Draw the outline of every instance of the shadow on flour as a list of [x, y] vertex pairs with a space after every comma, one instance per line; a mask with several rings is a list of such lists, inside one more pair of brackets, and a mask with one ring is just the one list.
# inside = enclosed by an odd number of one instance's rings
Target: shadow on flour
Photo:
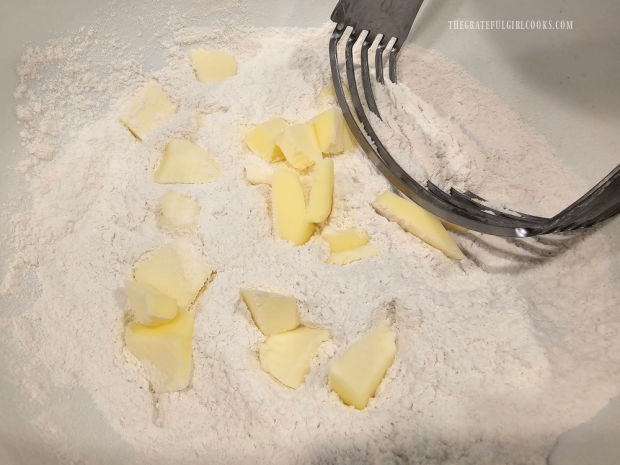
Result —
[[[527, 438], [494, 439], [488, 435], [483, 439], [479, 431], [464, 431], [443, 434], [439, 433], [429, 434], [423, 431], [414, 431], [406, 437], [402, 436], [396, 440], [397, 445], [383, 446], [377, 441], [368, 442], [358, 441], [353, 444], [354, 438], [349, 441], [336, 440], [330, 443], [318, 444], [307, 448], [303, 463], [309, 465], [347, 465], [351, 464], [362, 465], [370, 464], [409, 465], [442, 465], [467, 463], [488, 464], [520, 465], [526, 463], [548, 464], [548, 457], [552, 452], [552, 446], [541, 454], [541, 445], [549, 442], [549, 438], [543, 434]], [[378, 451], [369, 456], [366, 449], [371, 446]]]

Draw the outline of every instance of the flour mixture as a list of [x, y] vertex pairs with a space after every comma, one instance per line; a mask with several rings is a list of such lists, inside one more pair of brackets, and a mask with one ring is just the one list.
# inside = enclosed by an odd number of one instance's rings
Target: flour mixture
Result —
[[[452, 235], [466, 257], [456, 262], [377, 214], [370, 203], [390, 186], [358, 149], [334, 157], [336, 185], [329, 228], [359, 227], [371, 236], [377, 255], [343, 267], [326, 265], [327, 245], [318, 235], [299, 248], [274, 237], [267, 186], [247, 183], [243, 166], [254, 157], [243, 143], [243, 130], [275, 116], [304, 122], [326, 107], [317, 96], [330, 79], [326, 49], [331, 25], [315, 29], [250, 29], [200, 30], [175, 27], [163, 43], [167, 63], [156, 72], [145, 71], [112, 36], [105, 42], [86, 29], [71, 37], [26, 51], [18, 68], [21, 81], [15, 93], [25, 155], [18, 168], [28, 183], [28, 197], [8, 199], [0, 220], [12, 224], [12, 234], [2, 240], [15, 250], [0, 287], [6, 298], [25, 304], [25, 311], [0, 315], [0, 329], [14, 350], [8, 369], [18, 389], [28, 394], [33, 425], [49, 449], [64, 463], [202, 464], [207, 463], [293, 463], [543, 464], [559, 434], [591, 417], [618, 393], [620, 382], [620, 288], [609, 278], [619, 253], [611, 249], [600, 229], [560, 236], [510, 240], [468, 232]], [[394, 151], [405, 165], [414, 158], [437, 183], [467, 185], [489, 199], [535, 213], [551, 213], [569, 203], [576, 181], [568, 175], [543, 139], [526, 126], [510, 108], [442, 56], [407, 46], [400, 61], [403, 84], [378, 92]], [[197, 200], [201, 207], [197, 233], [184, 238], [205, 255], [216, 274], [195, 305], [192, 382], [188, 390], [154, 395], [140, 365], [122, 344], [127, 305], [123, 284], [142, 255], [179, 238], [158, 226], [159, 201], [168, 188], [152, 180], [167, 139], [188, 136], [210, 152], [223, 168], [223, 178], [210, 184], [174, 186], [178, 191]], [[331, 339], [321, 345], [304, 384], [297, 391], [284, 387], [260, 369], [256, 353], [262, 338], [238, 293], [243, 286], [258, 286], [297, 298], [303, 323], [330, 329]], [[387, 321], [396, 336], [397, 355], [376, 395], [364, 411], [345, 406], [327, 386], [328, 364], [359, 336], [380, 321]], [[179, 108], [174, 116], [139, 143], [117, 119], [123, 105], [144, 83], [154, 78]], [[198, 83], [188, 58], [189, 49], [200, 46], [221, 49], [237, 58], [238, 74], [220, 83]], [[104, 425], [111, 446], [93, 455], [78, 438], [92, 423]], [[82, 427], [68, 426], [72, 403], [84, 398], [93, 407]], [[617, 232], [617, 221], [604, 227]]]

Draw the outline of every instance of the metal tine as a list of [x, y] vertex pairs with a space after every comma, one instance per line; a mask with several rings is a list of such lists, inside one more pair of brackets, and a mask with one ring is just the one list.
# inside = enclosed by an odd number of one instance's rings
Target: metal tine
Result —
[[[437, 196], [442, 198], [446, 202], [458, 209], [464, 210], [473, 218], [480, 220], [484, 220], [490, 216], [495, 219], [497, 223], [512, 227], [530, 228], [538, 226], [538, 225], [520, 221], [515, 225], [515, 219], [505, 217], [501, 215], [487, 213], [482, 209], [480, 205], [472, 201], [456, 198], [450, 195], [429, 180], [427, 180], [427, 186], [430, 191]], [[487, 210], [493, 211], [491, 208]]]
[[[369, 144], [367, 145], [375, 154], [379, 162], [393, 172], [398, 180], [397, 185], [402, 192], [412, 192], [417, 198], [416, 202], [421, 203], [428, 209], [433, 209], [433, 202], [423, 200], [430, 194], [427, 190], [408, 175], [389, 153], [376, 134], [364, 111], [358, 90], [354, 67], [353, 48], [360, 37], [356, 32], [352, 31], [347, 41], [345, 49], [345, 64], [347, 79], [353, 105], [358, 118], [369, 137], [375, 145], [376, 149]], [[512, 228], [512, 224], [508, 225], [506, 219], [489, 214], [479, 209], [474, 209], [467, 210], [461, 207], [455, 207], [453, 203], [442, 202], [444, 207], [459, 215], [470, 218], [473, 214], [477, 221], [501, 228]], [[360, 128], [360, 134], [366, 143], [366, 138]], [[471, 229], [475, 229], [475, 223], [471, 222]], [[522, 228], [528, 228], [530, 224], [523, 224]]]
[[369, 108], [374, 114], [380, 117], [379, 111], [377, 107], [372, 88], [370, 76], [369, 62], [368, 57], [370, 48], [374, 42], [374, 37], [371, 36], [371, 32], [369, 30], [363, 41], [361, 52], [361, 62], [362, 82], [366, 101]]
[[[613, 205], [614, 201], [620, 196], [620, 164], [596, 185], [576, 201], [567, 207], [555, 216], [551, 218], [549, 226], [545, 231], [554, 232], [566, 230], [568, 228], [579, 229], [580, 225], [592, 219], [590, 214], [584, 221], [584, 216], [588, 213], [593, 212], [595, 217], [605, 213], [600, 210], [606, 210], [609, 205]], [[599, 204], [591, 205], [596, 202]]]
[[599, 223], [601, 223], [620, 213], [620, 205], [613, 207], [608, 210], [597, 217], [592, 219], [586, 223], [581, 226], [582, 227], [587, 228]]
[[620, 206], [612, 207], [601, 213], [593, 217], [586, 221], [581, 222], [578, 224], [573, 225], [567, 228], [563, 229], [563, 231], [572, 231], [584, 228], [588, 228], [596, 224], [601, 223], [605, 221], [620, 212]]
[[[601, 190], [594, 193], [590, 196], [589, 202], [580, 204], [566, 215], [566, 220], [562, 222], [558, 225], [554, 225], [555, 230], [568, 231], [582, 228], [594, 221], [595, 223], [604, 219], [612, 212], [620, 210], [620, 205], [613, 205], [614, 199], [620, 191], [619, 189], [614, 189], [614, 185], [610, 187], [608, 186], [601, 186]], [[618, 186], [620, 189], [620, 182]]]
[[397, 57], [400, 49], [397, 39], [393, 45], [390, 51], [389, 66], [389, 77], [391, 82], [397, 83], [396, 68]]
[[473, 219], [477, 221], [485, 221], [486, 219], [479, 208], [474, 207], [465, 203], [461, 204], [457, 203], [450, 195], [445, 192], [440, 188], [429, 180], [427, 180], [427, 187], [430, 192], [436, 196], [442, 199], [453, 207], [459, 211], [463, 211], [467, 214]]
[[375, 53], [375, 66], [376, 78], [379, 83], [384, 84], [383, 67], [383, 54], [389, 41], [381, 34], [381, 38], [377, 46]]
[[[529, 220], [536, 222], [543, 223], [550, 220], [548, 218], [532, 215], [527, 214], [520, 212], [515, 212], [514, 216], [520, 219], [524, 219]], [[468, 190], [467, 190], [463, 192], [457, 191], [461, 195], [468, 197], [472, 200], [481, 202], [485, 202], [487, 200]], [[501, 212], [497, 210], [491, 209], [492, 210], [505, 215], [512, 215], [509, 213]], [[485, 208], [490, 208], [485, 205]]]
[[[450, 196], [458, 202], [459, 204], [464, 203], [472, 205], [479, 209], [484, 207], [484, 210], [491, 211], [496, 215], [510, 220], [509, 224], [519, 223], [518, 227], [533, 227], [540, 226], [542, 222], [548, 221], [548, 219], [542, 218], [533, 220], [528, 218], [500, 211], [486, 205], [482, 205], [467, 195], [451, 187], [450, 192]], [[483, 201], [485, 200], [481, 199], [479, 200]]]

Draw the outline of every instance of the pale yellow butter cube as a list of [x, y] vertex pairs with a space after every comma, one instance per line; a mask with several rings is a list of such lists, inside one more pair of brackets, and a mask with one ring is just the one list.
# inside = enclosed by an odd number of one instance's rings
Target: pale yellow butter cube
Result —
[[371, 245], [365, 245], [357, 248], [338, 252], [332, 252], [329, 256], [326, 261], [327, 264], [344, 266], [354, 262], [373, 257], [378, 254], [378, 250]]
[[[334, 86], [332, 81], [331, 81], [323, 87], [319, 92], [317, 99], [320, 103], [337, 102], [337, 98]], [[347, 85], [343, 81], [342, 86], [344, 91], [345, 97], [348, 101], [351, 101], [350, 91]]]
[[322, 152], [326, 154], [335, 154], [342, 153], [344, 149], [345, 122], [340, 108], [333, 107], [324, 111], [313, 119], [313, 124], [319, 146]]
[[337, 253], [357, 248], [365, 245], [370, 241], [371, 237], [367, 234], [359, 231], [355, 228], [351, 228], [346, 230], [334, 231], [327, 231], [323, 232], [322, 237], [330, 246], [330, 252]]
[[222, 169], [218, 161], [202, 148], [193, 142], [183, 139], [172, 139], [166, 146], [161, 163], [154, 176], [155, 182], [162, 184], [197, 184], [213, 182], [221, 178], [223, 174]]
[[345, 119], [343, 140], [344, 150], [346, 152], [356, 149], [358, 147], [358, 143], [357, 141], [351, 132]]
[[161, 203], [161, 216], [160, 221], [162, 226], [179, 229], [184, 231], [191, 232], [196, 229], [197, 221], [201, 208], [199, 204], [192, 198], [181, 194], [175, 191], [168, 191], [163, 197]]
[[141, 140], [153, 129], [166, 121], [175, 113], [176, 109], [173, 104], [164, 93], [159, 85], [154, 81], [150, 81], [141, 88], [138, 92], [128, 103], [119, 117], [120, 121], [128, 128], [135, 137]]
[[452, 231], [461, 233], [468, 232], [468, 229], [459, 225], [452, 223], [447, 221], [441, 220], [442, 223], [447, 230], [451, 230]]
[[370, 398], [374, 396], [377, 389], [394, 360], [396, 352], [395, 338], [387, 324], [383, 323], [374, 328], [353, 344], [341, 358], [332, 364], [329, 370], [329, 376], [330, 388], [337, 393], [343, 402], [358, 409], [366, 408]]
[[280, 147], [276, 144], [276, 140], [283, 132], [288, 125], [286, 121], [281, 118], [273, 118], [256, 127], [248, 133], [245, 139], [246, 145], [256, 154], [266, 161], [270, 163], [277, 161], [283, 160], [284, 156]]
[[161, 324], [172, 319], [176, 316], [178, 308], [177, 303], [175, 299], [163, 294], [153, 287], [147, 284], [141, 283], [134, 280], [127, 280], [125, 283], [125, 289], [130, 303], [130, 307], [136, 321], [144, 325], [154, 326]]
[[251, 184], [256, 185], [262, 184], [271, 185], [272, 180], [273, 176], [273, 168], [269, 165], [254, 163], [247, 163], [244, 167], [244, 171], [246, 180]]
[[314, 167], [312, 185], [310, 193], [308, 205], [306, 211], [306, 216], [307, 220], [313, 223], [320, 223], [326, 220], [331, 213], [333, 203], [334, 185], [334, 162], [330, 159], [322, 159], [316, 163]]
[[156, 392], [169, 392], [181, 390], [187, 387], [191, 381], [192, 363], [192, 340], [194, 324], [193, 318], [186, 311], [181, 311], [173, 320], [155, 327], [147, 326], [137, 323], [131, 323], [126, 327], [124, 337], [127, 349], [138, 359], [143, 362], [148, 378]]
[[234, 57], [229, 54], [212, 50], [200, 49], [195, 49], [190, 52], [190, 57], [197, 79], [202, 82], [206, 82], [221, 81], [237, 74], [237, 63]]
[[295, 245], [301, 245], [307, 242], [315, 231], [315, 225], [307, 220], [305, 210], [305, 199], [302, 185], [298, 174], [290, 169], [285, 167], [279, 167], [274, 170], [272, 182], [272, 208], [276, 233], [282, 239], [290, 242]]
[[300, 321], [296, 299], [290, 297], [270, 292], [250, 289], [241, 289], [241, 295], [249, 310], [255, 323], [262, 333], [267, 336], [280, 333], [294, 329], [300, 325]]
[[169, 245], [153, 253], [136, 266], [134, 276], [136, 281], [153, 287], [163, 294], [175, 299], [180, 310], [185, 310], [192, 304], [212, 273], [211, 268], [205, 263], [204, 258], [188, 248], [178, 245]]
[[[321, 103], [338, 103], [333, 84], [332, 81], [322, 88], [317, 97], [318, 101]], [[343, 151], [346, 152], [357, 148], [358, 144], [343, 116], [344, 133], [343, 131]], [[346, 84], [343, 82], [343, 87], [345, 96], [348, 101], [351, 102], [351, 97], [350, 92]], [[353, 111], [353, 116], [360, 126], [361, 128], [361, 125], [355, 113]]]
[[441, 222], [438, 218], [411, 201], [403, 198], [390, 191], [386, 191], [377, 198], [373, 204], [373, 206], [377, 212], [389, 220], [397, 223], [405, 230], [413, 234], [430, 245], [440, 250], [447, 256], [454, 259], [463, 259], [464, 255], [446, 230]]
[[261, 345], [259, 349], [259, 358], [262, 369], [286, 386], [295, 389], [299, 388], [305, 380], [305, 376], [309, 372], [312, 359], [316, 356], [320, 344], [328, 340], [331, 335], [327, 329], [300, 327], [293, 330], [270, 336]]
[[288, 163], [295, 168], [299, 170], [304, 170], [312, 166], [318, 161], [323, 159], [322, 153], [318, 145], [313, 125], [308, 123], [303, 124], [297, 124], [288, 126], [276, 139], [276, 143], [282, 151]]

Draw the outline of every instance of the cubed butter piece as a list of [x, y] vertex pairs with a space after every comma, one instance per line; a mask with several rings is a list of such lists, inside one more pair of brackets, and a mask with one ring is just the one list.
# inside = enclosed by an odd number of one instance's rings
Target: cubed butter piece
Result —
[[[322, 88], [318, 95], [317, 100], [321, 103], [338, 103], [333, 84], [332, 81]], [[356, 140], [343, 117], [344, 128], [343, 139], [343, 149], [345, 153], [356, 148], [358, 145]], [[348, 101], [351, 101], [350, 91], [344, 82], [343, 87], [345, 96]], [[361, 127], [361, 125], [355, 113], [352, 115]]]
[[326, 154], [335, 154], [342, 153], [344, 149], [345, 122], [340, 108], [336, 107], [332, 107], [324, 111], [313, 119], [313, 124], [319, 146], [322, 152]]
[[315, 164], [313, 172], [313, 177], [309, 200], [306, 211], [306, 216], [307, 220], [313, 223], [320, 223], [326, 220], [331, 213], [333, 201], [334, 187], [334, 163], [332, 159], [322, 159]]
[[447, 230], [451, 230], [452, 231], [461, 233], [468, 232], [468, 229], [459, 225], [446, 221], [442, 220], [442, 223]]
[[143, 362], [148, 378], [156, 392], [169, 392], [181, 390], [187, 387], [191, 381], [192, 363], [192, 341], [194, 322], [193, 318], [185, 311], [180, 311], [173, 320], [155, 327], [147, 326], [137, 323], [130, 323], [125, 330], [125, 343], [127, 348], [135, 357]]
[[172, 319], [176, 316], [178, 308], [176, 300], [173, 298], [163, 294], [152, 286], [132, 280], [125, 281], [125, 289], [130, 303], [130, 307], [136, 321], [144, 325], [151, 326], [156, 326]]
[[202, 148], [196, 144], [190, 141], [182, 139], [172, 139], [166, 146], [161, 163], [154, 176], [155, 182], [163, 184], [179, 183], [186, 184], [199, 184], [212, 182], [222, 177], [222, 169], [218, 161]]
[[316, 356], [320, 344], [328, 340], [331, 335], [327, 329], [300, 327], [293, 330], [270, 336], [262, 343], [259, 349], [259, 358], [262, 369], [286, 386], [295, 389], [299, 388], [305, 380], [305, 376], [309, 372], [312, 359]]
[[[334, 86], [332, 81], [331, 81], [323, 87], [319, 92], [317, 99], [320, 103], [337, 102], [337, 98]], [[342, 82], [342, 86], [344, 91], [345, 96], [347, 100], [351, 101], [350, 91], [346, 83]]]
[[389, 220], [397, 223], [405, 230], [413, 234], [430, 245], [440, 250], [447, 256], [454, 259], [463, 259], [464, 255], [446, 230], [441, 222], [438, 218], [411, 201], [403, 198], [390, 191], [386, 191], [377, 198], [373, 204], [373, 206], [377, 212]]
[[323, 158], [316, 136], [313, 125], [308, 123], [303, 124], [297, 124], [288, 126], [284, 130], [276, 139], [276, 143], [282, 151], [288, 163], [295, 168], [299, 170], [304, 170], [310, 167]]
[[292, 170], [286, 167], [279, 167], [274, 170], [272, 182], [272, 208], [276, 233], [282, 239], [290, 242], [295, 245], [301, 245], [307, 242], [315, 231], [315, 225], [307, 220], [305, 211], [306, 209], [303, 188], [298, 174]]
[[357, 248], [338, 252], [332, 252], [329, 256], [326, 261], [327, 264], [344, 266], [357, 261], [372, 257], [378, 254], [378, 250], [371, 245], [368, 244]]
[[197, 79], [202, 82], [206, 82], [221, 81], [237, 74], [237, 63], [234, 57], [225, 53], [211, 50], [201, 49], [195, 49], [190, 52], [190, 57]]
[[138, 92], [128, 103], [122, 112], [119, 118], [122, 123], [126, 126], [137, 139], [141, 140], [154, 128], [168, 120], [176, 111], [175, 107], [166, 96], [159, 85], [154, 81], [150, 81], [141, 88]]
[[345, 120], [343, 140], [344, 142], [344, 151], [347, 152], [355, 149], [359, 146], [358, 145], [357, 141], [351, 132]]
[[246, 145], [257, 155], [266, 161], [270, 163], [277, 161], [283, 160], [284, 156], [280, 147], [276, 144], [276, 140], [284, 131], [288, 124], [283, 118], [273, 118], [257, 126], [246, 135], [245, 140]]
[[190, 232], [196, 229], [197, 220], [201, 209], [200, 205], [192, 198], [171, 190], [167, 192], [162, 198], [161, 205], [161, 217], [160, 221], [162, 226], [179, 229], [185, 231]]
[[205, 263], [204, 258], [186, 247], [178, 245], [169, 245], [153, 253], [136, 266], [134, 276], [136, 281], [153, 287], [163, 294], [175, 299], [180, 310], [186, 310], [192, 304], [212, 273], [211, 268]]
[[246, 180], [251, 184], [256, 185], [262, 184], [271, 185], [272, 180], [273, 176], [273, 167], [269, 165], [264, 164], [264, 162], [258, 163], [250, 162], [245, 165], [244, 170]]
[[297, 328], [300, 324], [297, 302], [294, 298], [274, 293], [251, 289], [241, 289], [241, 295], [249, 310], [256, 325], [264, 335], [269, 336], [291, 330]]
[[358, 409], [366, 408], [370, 398], [374, 396], [377, 389], [394, 360], [396, 352], [395, 338], [387, 324], [383, 323], [374, 328], [353, 344], [341, 358], [332, 364], [329, 370], [329, 376], [330, 388], [337, 393], [343, 402]]
[[327, 231], [323, 232], [322, 237], [330, 246], [330, 252], [335, 253], [341, 252], [357, 248], [367, 244], [371, 238], [368, 234], [359, 231], [355, 228], [351, 228], [346, 230], [334, 231]]

